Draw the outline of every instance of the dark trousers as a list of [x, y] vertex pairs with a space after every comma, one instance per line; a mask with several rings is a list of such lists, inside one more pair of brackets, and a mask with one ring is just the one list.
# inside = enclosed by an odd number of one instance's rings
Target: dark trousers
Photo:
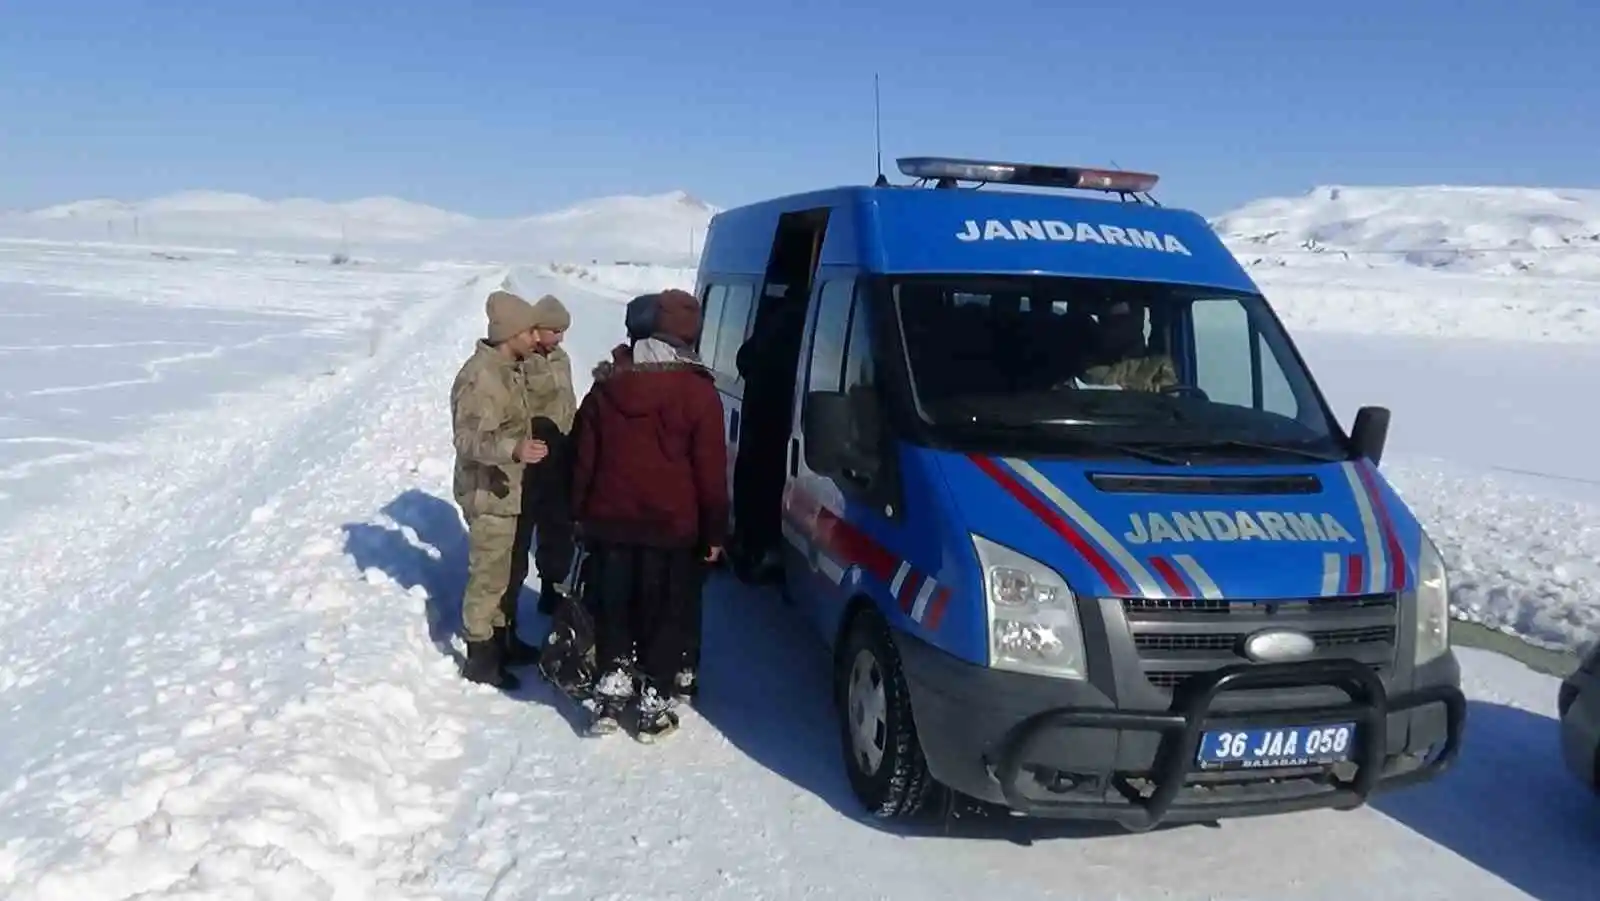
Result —
[[634, 661], [634, 671], [646, 685], [654, 685], [660, 693], [671, 693], [674, 674], [695, 662], [699, 651], [699, 628], [704, 565], [696, 549], [662, 549], [635, 545], [599, 544], [589, 546], [591, 570], [589, 583], [596, 623], [596, 666], [602, 673]]
[[781, 537], [781, 518], [782, 498], [787, 478], [785, 468], [788, 432], [783, 429], [783, 423], [747, 423], [741, 435], [734, 466], [734, 490], [735, 524], [740, 551], [755, 558], [776, 548]]
[[534, 437], [546, 442], [550, 452], [544, 460], [525, 467], [521, 508], [513, 554], [513, 569], [508, 589], [501, 599], [501, 609], [509, 623], [515, 623], [518, 599], [527, 576], [530, 550], [541, 581], [541, 595], [548, 587], [567, 579], [574, 554], [574, 531], [570, 506], [571, 470], [570, 441], [546, 419], [534, 420]]

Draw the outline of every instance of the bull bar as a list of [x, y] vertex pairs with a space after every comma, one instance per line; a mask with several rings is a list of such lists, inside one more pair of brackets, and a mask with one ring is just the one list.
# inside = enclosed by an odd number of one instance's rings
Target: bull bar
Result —
[[[1046, 817], [1112, 820], [1132, 831], [1146, 831], [1160, 825], [1174, 810], [1203, 811], [1218, 818], [1262, 815], [1323, 808], [1353, 809], [1363, 806], [1371, 794], [1417, 784], [1444, 773], [1459, 755], [1467, 702], [1455, 685], [1435, 685], [1392, 697], [1370, 665], [1351, 660], [1333, 659], [1296, 663], [1232, 665], [1196, 678], [1175, 711], [1143, 713], [1085, 708], [1061, 708], [1040, 712], [1018, 724], [1000, 745], [994, 772], [1008, 806], [1022, 814]], [[1200, 805], [1175, 804], [1191, 773], [1204, 733], [1214, 729], [1302, 726], [1355, 721], [1355, 776], [1343, 780], [1329, 772], [1333, 787], [1310, 795], [1275, 799], [1210, 802]], [[1117, 785], [1130, 801], [1128, 806], [1108, 806], [1104, 800], [1041, 800], [1024, 796], [1019, 787], [1024, 759], [1048, 730], [1062, 728], [1098, 729], [1163, 733], [1151, 774], [1155, 787], [1148, 797], [1139, 797]], [[1388, 715], [1442, 703], [1446, 712], [1446, 737], [1440, 754], [1416, 769], [1380, 779], [1388, 745]], [[1333, 706], [1229, 712], [1212, 716], [1211, 707], [1224, 691], [1252, 688], [1339, 687], [1350, 702]]]

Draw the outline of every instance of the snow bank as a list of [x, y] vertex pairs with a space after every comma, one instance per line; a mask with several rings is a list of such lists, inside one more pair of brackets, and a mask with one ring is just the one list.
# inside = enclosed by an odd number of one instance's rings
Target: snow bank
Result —
[[454, 799], [449, 780], [429, 776], [461, 752], [466, 728], [447, 699], [420, 695], [416, 687], [453, 666], [433, 650], [419, 594], [375, 618], [372, 612], [386, 582], [349, 567], [341, 525], [366, 514], [372, 497], [397, 493], [415, 477], [415, 460], [395, 456], [419, 412], [437, 407], [413, 388], [450, 373], [471, 344], [439, 336], [463, 336], [462, 308], [488, 290], [476, 281], [461, 294], [440, 289], [396, 322], [379, 352], [293, 394], [264, 391], [231, 408], [198, 412], [140, 436], [146, 453], [118, 470], [92, 472], [57, 506], [37, 511], [0, 536], [0, 571], [7, 573], [8, 603], [0, 615], [1, 768], [15, 779], [0, 795], [0, 895], [21, 901], [181, 898], [408, 897]]

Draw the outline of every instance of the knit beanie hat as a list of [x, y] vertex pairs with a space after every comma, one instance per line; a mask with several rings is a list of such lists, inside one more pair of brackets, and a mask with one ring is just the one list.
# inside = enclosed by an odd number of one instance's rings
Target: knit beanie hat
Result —
[[657, 312], [654, 333], [679, 344], [684, 347], [692, 347], [699, 337], [702, 323], [700, 303], [694, 295], [680, 289], [669, 289], [658, 294], [656, 302]]
[[571, 326], [571, 315], [562, 302], [553, 295], [546, 294], [533, 304], [532, 310], [535, 315], [535, 323], [537, 327], [561, 331], [567, 331]]
[[540, 324], [534, 307], [515, 294], [504, 290], [496, 290], [490, 294], [486, 302], [486, 311], [488, 318], [487, 340], [493, 344], [499, 344], [519, 333], [535, 327]]
[[639, 341], [649, 337], [656, 331], [659, 295], [654, 293], [636, 296], [625, 307], [625, 326], [627, 337], [630, 341]]

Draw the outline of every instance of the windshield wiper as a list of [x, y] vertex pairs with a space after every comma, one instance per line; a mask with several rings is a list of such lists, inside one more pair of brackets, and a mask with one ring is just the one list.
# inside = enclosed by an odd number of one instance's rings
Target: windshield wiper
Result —
[[1288, 444], [1249, 441], [1238, 439], [1211, 439], [1191, 441], [1168, 441], [1152, 442], [1157, 446], [1164, 448], [1220, 448], [1225, 447], [1261, 451], [1285, 453], [1322, 462], [1339, 462], [1345, 460], [1345, 456]]

